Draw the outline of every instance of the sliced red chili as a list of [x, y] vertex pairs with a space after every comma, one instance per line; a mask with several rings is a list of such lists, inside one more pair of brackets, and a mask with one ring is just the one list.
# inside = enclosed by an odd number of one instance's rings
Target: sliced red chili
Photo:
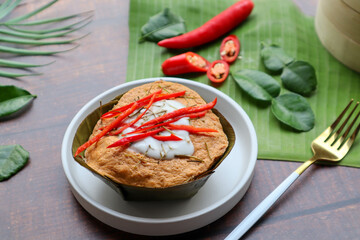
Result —
[[108, 146], [107, 148], [109, 148], [121, 146], [128, 144], [132, 142], [138, 141], [150, 136], [152, 136], [160, 132], [166, 130], [162, 128], [159, 128], [148, 132], [142, 133], [135, 135], [127, 137], [122, 138], [119, 140]]
[[212, 108], [216, 105], [217, 99], [216, 97], [212, 102], [202, 105], [198, 106], [181, 108], [165, 114], [146, 122], [142, 125], [139, 127], [141, 128], [145, 126], [156, 124], [160, 123], [169, 119], [173, 118], [187, 114], [191, 113], [195, 113], [200, 112], [211, 109]]
[[208, 132], [217, 132], [217, 130], [209, 128], [199, 128], [189, 125], [179, 125], [169, 124], [168, 126], [170, 130], [184, 130], [189, 132], [190, 133]]
[[154, 95], [159, 94], [162, 92], [162, 89], [159, 90], [151, 94], [147, 95], [147, 96], [129, 104], [125, 105], [121, 107], [110, 111], [102, 115], [101, 118], [104, 119], [114, 117], [118, 115], [122, 112], [129, 108], [136, 103], [141, 104], [141, 106], [139, 107], [143, 106], [142, 104], [146, 105], [143, 103], [146, 102], [150, 100]]
[[114, 128], [120, 124], [121, 124], [122, 121], [132, 113], [139, 107], [139, 104], [135, 102], [131, 107], [122, 113], [114, 120], [108, 125], [99, 133], [95, 136], [79, 147], [75, 153], [74, 157], [75, 157], [83, 151], [89, 147], [96, 142], [100, 140], [100, 138], [104, 136]]
[[162, 63], [162, 70], [165, 75], [176, 75], [188, 73], [199, 72], [206, 72], [210, 63], [204, 58], [197, 54], [192, 52], [187, 52], [182, 54], [171, 57], [166, 60]]
[[[110, 111], [104, 114], [103, 114], [101, 118], [104, 119], [114, 117], [118, 115], [125, 110], [133, 105], [135, 103], [131, 103], [129, 104], [116, 109]], [[162, 94], [158, 96], [154, 99], [154, 103], [155, 102], [167, 99], [179, 97], [185, 95], [186, 91], [179, 91], [181, 92], [177, 92], [168, 94]], [[152, 96], [156, 94], [160, 94], [161, 90], [159, 90], [141, 99], [136, 101], [140, 106], [141, 107], [147, 104], [150, 100]]]
[[228, 63], [223, 60], [217, 60], [213, 62], [212, 63], [207, 71], [207, 75], [210, 81], [214, 83], [220, 83], [224, 81], [225, 81], [228, 76], [229, 72], [229, 67]]
[[162, 141], [179, 141], [183, 140], [183, 139], [173, 134], [167, 136], [163, 135], [153, 135], [152, 137], [157, 140]]
[[220, 58], [228, 63], [233, 63], [237, 58], [239, 54], [240, 50], [240, 43], [236, 35], [230, 35], [223, 39], [223, 40], [220, 47]]
[[157, 44], [162, 47], [178, 49], [181, 48], [188, 48], [198, 46], [212, 41], [225, 34], [245, 20], [249, 16], [252, 11], [254, 4], [251, 0], [240, 0], [211, 19], [207, 22], [201, 26], [187, 33], [174, 37], [162, 40]]
[[153, 103], [156, 96], [156, 95], [157, 94], [153, 95], [149, 103], [143, 112], [136, 117], [136, 119], [135, 119], [129, 123], [124, 125], [124, 126], [121, 127], [117, 130], [113, 132], [112, 131], [112, 135], [117, 135], [121, 133], [126, 129], [129, 127], [130, 127], [140, 120], [151, 106]]
[[177, 121], [182, 118], [186, 117], [193, 118], [197, 118], [205, 116], [205, 115], [207, 111], [202, 111], [202, 112], [186, 114], [179, 116], [165, 122], [158, 124], [143, 128], [140, 128], [140, 127], [133, 131], [126, 134], [132, 134], [137, 133], [144, 132], [151, 129], [156, 128], [163, 126], [165, 126], [171, 123], [173, 123]]

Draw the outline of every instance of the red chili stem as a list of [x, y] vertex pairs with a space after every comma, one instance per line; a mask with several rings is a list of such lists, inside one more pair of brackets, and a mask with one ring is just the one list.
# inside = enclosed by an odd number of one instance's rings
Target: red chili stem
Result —
[[108, 125], [99, 133], [95, 136], [79, 147], [75, 153], [74, 157], [75, 157], [83, 151], [89, 147], [94, 143], [100, 140], [100, 138], [107, 134], [110, 131], [117, 126], [128, 116], [133, 112], [139, 107], [139, 105], [136, 101], [131, 107], [122, 113], [113, 121]]
[[183, 139], [173, 134], [172, 134], [168, 136], [160, 135], [153, 135], [152, 137], [157, 140], [162, 141], [179, 141], [183, 140]]
[[159, 128], [148, 132], [142, 133], [135, 135], [127, 137], [122, 138], [119, 140], [108, 146], [107, 148], [109, 148], [121, 146], [128, 144], [132, 142], [138, 141], [150, 136], [152, 136], [160, 132], [166, 130], [162, 128]]
[[201, 26], [189, 32], [182, 35], [171, 38], [165, 39], [157, 43], [162, 47], [178, 49], [181, 48], [188, 48], [198, 46], [212, 41], [225, 34], [245, 20], [249, 16], [252, 11], [254, 4], [251, 0], [240, 0], [211, 19], [207, 22]]
[[214, 107], [217, 101], [217, 98], [216, 98], [211, 102], [203, 105], [192, 107], [187, 107], [175, 110], [153, 119], [141, 125], [139, 128], [146, 126], [160, 123], [169, 119], [173, 118], [186, 114], [202, 112], [203, 111], [208, 110]]
[[184, 130], [189, 132], [190, 133], [196, 133], [194, 134], [201, 132], [217, 132], [217, 130], [209, 128], [199, 128], [189, 125], [179, 125], [169, 124], [168, 127], [171, 130]]

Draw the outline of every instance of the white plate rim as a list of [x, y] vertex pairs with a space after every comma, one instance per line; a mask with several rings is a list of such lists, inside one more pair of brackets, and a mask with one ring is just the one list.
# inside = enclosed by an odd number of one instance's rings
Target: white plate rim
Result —
[[[147, 78], [125, 83], [114, 87], [100, 94], [85, 104], [73, 118], [65, 132], [62, 144], [61, 153], [62, 163], [65, 174], [74, 195], [81, 205], [95, 217], [109, 225], [112, 224], [97, 216], [99, 211], [111, 217], [126, 221], [130, 223], [135, 223], [161, 227], [165, 224], [174, 223], [178, 223], [180, 224], [191, 219], [196, 219], [202, 217], [207, 214], [209, 215], [213, 214], [217, 215], [216, 218], [220, 217], [230, 210], [244, 195], [236, 196], [242, 189], [246, 191], [249, 186], [252, 179], [257, 157], [257, 142], [255, 130], [250, 119], [243, 109], [231, 98], [217, 89], [202, 83], [186, 79], [169, 77], [158, 77], [154, 78]], [[143, 217], [133, 216], [119, 212], [102, 205], [93, 199], [78, 185], [70, 172], [67, 156], [67, 152], [69, 144], [69, 140], [76, 123], [91, 105], [98, 102], [110, 93], [126, 88], [133, 87], [161, 79], [167, 81], [177, 82], [189, 86], [193, 86], [206, 89], [211, 92], [215, 92], [222, 97], [233, 103], [234, 107], [239, 111], [247, 124], [247, 128], [252, 138], [250, 139], [252, 150], [249, 157], [250, 161], [243, 177], [237, 186], [228, 195], [217, 202], [205, 208], [189, 214], [163, 219], [145, 218]], [[228, 205], [226, 210], [219, 214], [217, 210], [219, 207], [226, 204]], [[112, 225], [112, 226], [121, 230], [128, 231], [122, 227]], [[152, 235], [151, 233], [147, 234], [147, 232], [138, 234]], [[180, 229], [178, 233], [186, 232]], [[166, 234], [155, 234], [158, 235], [168, 235]], [[168, 234], [177, 234], [176, 232]], [[195, 230], [198, 226], [194, 226]], [[95, 209], [89, 209], [89, 207], [93, 208]]]

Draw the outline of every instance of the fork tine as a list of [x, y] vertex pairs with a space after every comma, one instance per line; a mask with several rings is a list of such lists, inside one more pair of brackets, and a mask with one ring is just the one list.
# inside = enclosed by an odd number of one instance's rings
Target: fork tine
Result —
[[328, 141], [332, 144], [331, 145], [335, 144], [335, 143], [338, 139], [338, 137], [341, 132], [351, 117], [357, 107], [359, 103], [360, 102], [358, 102], [340, 127], [336, 132], [333, 132], [349, 108], [353, 101], [353, 99], [351, 99], [347, 106], [345, 108], [336, 120], [332, 123], [330, 127], [329, 127], [331, 130], [328, 137], [325, 141], [325, 142]]
[[347, 149], [345, 150], [348, 150], [354, 142], [356, 137], [360, 130], [360, 122], [357, 127], [354, 131], [352, 135], [342, 144], [343, 140], [344, 141], [351, 130], [351, 129], [357, 120], [360, 115], [360, 110], [359, 112], [354, 119], [346, 131], [341, 138], [341, 141], [338, 142], [341, 143], [337, 146], [336, 146], [339, 150], [339, 146], [341, 149], [343, 146], [347, 146]]
[[332, 142], [337, 138], [333, 136], [335, 135], [333, 134], [334, 130], [339, 123], [343, 117], [354, 100], [352, 98], [345, 108], [333, 123], [322, 132], [316, 139], [320, 141], [326, 142], [330, 140]]
[[350, 106], [354, 100], [352, 99], [351, 99], [347, 106], [345, 108], [336, 120], [331, 124], [331, 128], [334, 129], [341, 120], [344, 115], [347, 111]]
[[[343, 135], [342, 138], [346, 138], [350, 131], [353, 126], [358, 118], [360, 114], [360, 111], [353, 120], [348, 128]], [[360, 102], [357, 102], [357, 106], [359, 103]]]
[[[357, 107], [359, 104], [359, 102], [357, 102], [355, 106], [344, 122], [341, 126], [337, 131], [338, 136], [342, 131], [345, 126], [355, 111]], [[354, 124], [353, 122], [352, 124]]]

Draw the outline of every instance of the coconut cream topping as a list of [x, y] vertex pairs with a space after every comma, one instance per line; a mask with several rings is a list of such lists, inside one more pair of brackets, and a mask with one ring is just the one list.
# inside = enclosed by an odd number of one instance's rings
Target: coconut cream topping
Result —
[[[161, 135], [169, 136], [171, 133], [183, 139], [179, 141], [161, 141], [157, 140], [152, 137], [148, 137], [138, 141], [132, 143], [129, 149], [146, 155], [153, 158], [158, 159], [171, 159], [176, 156], [183, 155], [192, 155], [194, 152], [194, 148], [193, 144], [190, 139], [188, 131], [180, 130], [172, 130], [170, 131], [165, 131], [158, 133]], [[153, 103], [152, 105], [142, 118], [132, 127], [127, 128], [123, 133], [128, 133], [133, 131], [137, 127], [148, 121], [165, 114], [181, 108], [184, 108], [185, 106], [179, 102], [174, 100], [164, 100]], [[190, 125], [189, 118], [185, 117], [173, 123], [175, 125]], [[130, 122], [134, 119], [146, 109], [142, 109], [142, 110], [136, 113], [125, 122]], [[120, 133], [119, 138], [124, 137]], [[125, 136], [131, 136], [130, 134]]]

